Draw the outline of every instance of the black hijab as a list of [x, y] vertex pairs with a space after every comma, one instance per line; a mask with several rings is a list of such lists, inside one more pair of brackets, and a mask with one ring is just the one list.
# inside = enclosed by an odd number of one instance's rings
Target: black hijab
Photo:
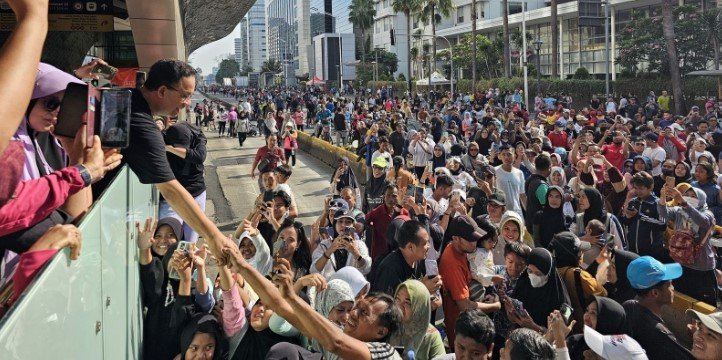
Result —
[[216, 342], [216, 343], [212, 360], [224, 360], [228, 359], [228, 343], [219, 324], [214, 316], [207, 314], [200, 314], [193, 317], [187, 325], [183, 329], [180, 336], [181, 355], [181, 360], [185, 360], [185, 353], [191, 344], [196, 333], [204, 333], [212, 335]]
[[[610, 335], [629, 334], [629, 326], [624, 308], [616, 301], [609, 298], [594, 295], [594, 299], [597, 305], [597, 318], [595, 330], [602, 335]], [[567, 343], [571, 359], [583, 359], [583, 352], [589, 349], [584, 340], [584, 334], [576, 334], [571, 336], [567, 339]]]
[[551, 252], [544, 248], [537, 247], [532, 250], [529, 255], [527, 261], [527, 265], [533, 265], [548, 276], [547, 283], [538, 288], [532, 287], [529, 278], [528, 270], [523, 272], [518, 281], [514, 291], [526, 310], [537, 325], [546, 326], [549, 314], [554, 310], [559, 310], [564, 303], [570, 306], [571, 303], [565, 286], [561, 278], [556, 270]]
[[674, 165], [676, 170], [676, 166], [680, 164], [684, 165], [685, 169], [685, 175], [681, 177], [676, 176], [676, 172], [675, 175], [675, 185], [677, 185], [681, 183], [691, 183], [692, 181], [691, 170], [690, 166], [686, 163], [682, 161], [681, 161]]
[[[338, 161], [340, 165], [340, 163], [345, 163], [347, 170], [344, 174], [339, 177], [339, 181], [336, 185], [336, 190], [339, 191], [346, 187], [350, 187], [355, 189], [359, 188], [357, 179], [355, 174], [352, 168], [351, 168], [349, 159], [346, 157], [341, 157]], [[331, 176], [331, 181], [333, 181], [333, 173]]]
[[[604, 209], [605, 204], [603, 198], [601, 194], [596, 188], [587, 187], [583, 189], [589, 203], [589, 208], [584, 211], [583, 222], [585, 227], [590, 221], [595, 219], [600, 221], [604, 224], [606, 224], [607, 217], [608, 215]], [[578, 232], [585, 230], [583, 229], [577, 229]]]
[[635, 259], [640, 258], [638, 254], [628, 251], [620, 249], [614, 249], [612, 252], [612, 261], [614, 261], [617, 277], [617, 282], [613, 284], [609, 283], [605, 284], [608, 293], [608, 297], [616, 301], [620, 304], [627, 300], [633, 299], [636, 295], [626, 275], [629, 264]]
[[[564, 190], [557, 186], [550, 186], [547, 192], [546, 199], [546, 203], [541, 210], [537, 211], [534, 221], [533, 229], [535, 244], [543, 247], [549, 249], [549, 245], [555, 234], [567, 230], [563, 209], [563, 202]], [[553, 190], [554, 191], [558, 192], [562, 198], [562, 202], [558, 208], [554, 208], [549, 205], [549, 198]]]

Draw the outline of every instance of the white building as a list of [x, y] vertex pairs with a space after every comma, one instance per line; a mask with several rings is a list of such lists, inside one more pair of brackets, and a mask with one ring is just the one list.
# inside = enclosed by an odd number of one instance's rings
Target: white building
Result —
[[283, 64], [287, 84], [294, 85], [298, 76], [303, 76], [309, 73], [312, 53], [310, 22], [310, 0], [268, 0], [266, 4], [267, 44], [268, 59], [275, 59]]
[[236, 39], [236, 48], [235, 57], [241, 68], [250, 65], [254, 71], [259, 71], [263, 63], [267, 58], [267, 46], [265, 4], [265, 0], [257, 0], [256, 2], [240, 22], [240, 38]]
[[355, 34], [351, 33], [337, 34], [331, 34], [327, 33], [318, 35], [313, 38], [314, 50], [314, 59], [311, 71], [312, 76], [315, 76], [325, 81], [330, 81], [338, 83], [339, 76], [345, 84], [356, 79], [355, 55]]
[[[408, 56], [406, 48], [407, 39], [406, 30], [407, 17], [402, 13], [397, 13], [393, 11], [392, 6], [393, 0], [375, 0], [374, 3], [376, 7], [376, 15], [373, 28], [372, 41], [373, 48], [382, 48], [386, 51], [391, 52], [396, 54], [398, 59], [398, 69], [394, 76], [397, 77], [401, 72], [409, 80], [409, 75], [407, 71]], [[394, 46], [391, 42], [391, 29], [394, 29]], [[368, 49], [369, 53], [374, 49]]]

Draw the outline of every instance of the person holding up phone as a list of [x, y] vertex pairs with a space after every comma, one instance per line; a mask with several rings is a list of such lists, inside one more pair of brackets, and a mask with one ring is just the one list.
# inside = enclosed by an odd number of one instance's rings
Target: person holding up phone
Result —
[[372, 261], [365, 243], [357, 235], [354, 226], [356, 221], [351, 212], [347, 209], [335, 211], [333, 227], [333, 234], [328, 234], [331, 236], [336, 236], [332, 239], [323, 239], [315, 249], [312, 256], [312, 260], [311, 273], [319, 273], [327, 278], [345, 266], [352, 266], [359, 270], [362, 274], [368, 274], [371, 268]]
[[[658, 197], [653, 193], [654, 181], [651, 175], [644, 170], [633, 175], [631, 181], [636, 197], [632, 198], [622, 209], [622, 215], [619, 219], [622, 224], [627, 226], [627, 231], [629, 250], [642, 256], [647, 255], [651, 256], [657, 259], [661, 259], [665, 256], [664, 241], [664, 234], [666, 227], [666, 220], [661, 215], [657, 207]], [[674, 178], [670, 177], [673, 185]]]

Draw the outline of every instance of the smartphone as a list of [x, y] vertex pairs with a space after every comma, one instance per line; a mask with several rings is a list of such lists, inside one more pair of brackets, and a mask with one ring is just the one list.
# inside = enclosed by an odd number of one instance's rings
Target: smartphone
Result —
[[669, 176], [667, 176], [665, 180], [665, 185], [669, 188], [674, 188], [675, 186], [675, 177]]
[[406, 195], [407, 197], [411, 197], [414, 196], [415, 192], [415, 186], [410, 184], [411, 185], [407, 185], [406, 191]]
[[424, 260], [425, 262], [426, 274], [429, 279], [434, 277], [438, 275], [439, 273], [438, 267], [438, 263], [436, 260], [430, 259], [426, 259]]
[[417, 187], [415, 187], [414, 198], [415, 203], [421, 205], [419, 204], [423, 204], [424, 200], [424, 188], [419, 186]]
[[101, 139], [101, 143], [104, 148], [118, 148], [123, 149], [129, 146], [131, 103], [132, 91], [125, 89], [109, 89], [101, 92], [100, 100], [100, 128], [99, 135]]
[[91, 71], [91, 73], [99, 75], [108, 80], [111, 80], [115, 75], [118, 71], [118, 69], [109, 65], [102, 64], [98, 63]]
[[273, 255], [274, 257], [278, 257], [279, 255], [286, 247], [287, 246], [285, 241], [276, 241], [273, 245]]
[[593, 163], [596, 165], [601, 165], [605, 162], [604, 161], [603, 159], [594, 157], [595, 158], [592, 158]]
[[54, 129], [54, 134], [57, 135], [71, 138], [75, 138], [78, 130], [83, 124], [87, 125], [86, 139], [87, 147], [92, 147], [93, 137], [95, 133], [95, 115], [96, 105], [99, 101], [99, 91], [91, 85], [85, 84], [70, 83], [66, 88]]
[[433, 161], [428, 161], [426, 167], [425, 171], [430, 173], [433, 172]]
[[627, 210], [631, 212], [636, 212], [637, 210], [634, 205], [630, 202], [627, 207]]
[[611, 234], [608, 234], [606, 238], [606, 246], [611, 250], [615, 249], [615, 235]]
[[328, 229], [327, 227], [321, 227], [319, 230], [319, 234], [321, 237], [322, 238], [327, 238], [329, 236]]
[[512, 298], [509, 299], [511, 300], [514, 310], [514, 311], [517, 315], [521, 315], [520, 316], [524, 314], [524, 307], [522, 302], [516, 299]]
[[273, 201], [274, 195], [273, 191], [264, 191], [263, 198], [263, 203], [265, 204], [269, 202]]
[[[177, 246], [176, 251], [180, 251], [186, 257], [189, 253], [190, 248], [192, 243], [191, 243], [187, 241], [179, 241]], [[169, 271], [169, 278], [180, 280], [180, 276], [178, 272], [175, 268], [171, 268]]]
[[457, 192], [453, 192], [451, 196], [451, 200], [454, 201], [454, 200], [459, 201], [460, 201], [460, 194]]
[[560, 308], [560, 312], [566, 324], [569, 324], [573, 311], [573, 309], [567, 304], [562, 304]]
[[343, 229], [343, 235], [353, 237], [353, 236], [355, 232], [355, 228], [352, 226], [348, 226]]

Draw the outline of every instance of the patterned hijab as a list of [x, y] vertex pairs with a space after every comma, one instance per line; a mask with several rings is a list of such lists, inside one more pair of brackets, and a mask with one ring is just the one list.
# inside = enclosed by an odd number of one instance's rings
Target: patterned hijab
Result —
[[419, 280], [407, 280], [398, 286], [396, 290], [397, 295], [401, 288], [405, 287], [409, 295], [409, 299], [411, 303], [411, 309], [412, 317], [408, 323], [402, 323], [400, 329], [391, 336], [390, 345], [405, 347], [403, 353], [406, 354], [411, 350], [418, 351], [422, 343], [424, 337], [430, 324], [431, 311], [430, 298], [430, 294], [427, 288]]

